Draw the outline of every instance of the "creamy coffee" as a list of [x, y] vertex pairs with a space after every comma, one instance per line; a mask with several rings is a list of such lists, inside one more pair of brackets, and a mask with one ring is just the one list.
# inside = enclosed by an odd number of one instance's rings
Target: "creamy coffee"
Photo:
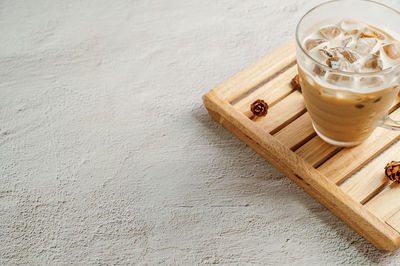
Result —
[[[387, 86], [386, 77], [379, 72], [400, 63], [400, 43], [388, 33], [376, 27], [361, 22], [349, 20], [344, 20], [336, 24], [323, 25], [314, 31], [304, 40], [303, 47], [314, 60], [337, 72], [326, 71], [316, 63], [312, 72], [307, 71], [299, 66], [300, 81], [307, 109], [313, 121], [315, 129], [326, 138], [354, 145], [359, 143], [369, 136], [386, 113], [398, 93], [398, 86]], [[362, 73], [355, 76], [354, 73]]]

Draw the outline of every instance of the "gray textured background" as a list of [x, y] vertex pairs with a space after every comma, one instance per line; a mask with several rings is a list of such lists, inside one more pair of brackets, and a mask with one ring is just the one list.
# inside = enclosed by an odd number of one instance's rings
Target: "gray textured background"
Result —
[[[201, 264], [205, 263], [293, 265], [328, 264], [400, 264], [400, 251], [380, 252], [258, 155], [210, 118], [201, 104], [201, 95], [293, 37], [296, 23], [302, 14], [320, 1], [315, 0], [215, 1], [3, 1], [0, 5], [0, 258], [0, 264], [120, 264], [135, 263]], [[393, 0], [387, 2], [400, 10], [400, 2]]]

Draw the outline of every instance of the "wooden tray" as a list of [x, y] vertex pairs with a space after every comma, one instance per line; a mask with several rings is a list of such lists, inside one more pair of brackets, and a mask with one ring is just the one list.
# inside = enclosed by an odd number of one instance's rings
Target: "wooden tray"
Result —
[[[351, 148], [339, 148], [326, 143], [317, 136], [313, 129], [300, 92], [292, 90], [289, 84], [291, 80], [297, 73], [294, 41], [290, 41], [262, 59], [220, 85], [203, 96], [203, 102], [211, 116], [257, 152], [317, 200], [329, 209], [379, 249], [386, 250], [395, 250], [400, 244], [400, 185], [389, 182], [384, 176], [384, 165], [392, 160], [400, 160], [400, 142], [395, 143], [400, 137], [400, 132], [379, 128], [361, 145]], [[263, 99], [270, 105], [267, 116], [251, 120], [250, 104], [257, 99]], [[391, 108], [393, 118], [400, 119], [399, 99]]]

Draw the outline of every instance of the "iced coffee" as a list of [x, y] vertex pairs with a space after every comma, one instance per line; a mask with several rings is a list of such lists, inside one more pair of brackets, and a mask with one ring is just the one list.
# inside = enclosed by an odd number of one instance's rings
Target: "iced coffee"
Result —
[[307, 109], [312, 119], [314, 128], [322, 138], [331, 143], [336, 143], [342, 146], [348, 146], [357, 145], [369, 136], [376, 127], [385, 117], [398, 92], [398, 87], [395, 82], [388, 82], [387, 78], [394, 79], [399, 77], [385, 75], [385, 69], [389, 69], [394, 66], [399, 65], [400, 57], [400, 43], [388, 32], [383, 30], [376, 26], [360, 21], [348, 19], [344, 19], [337, 23], [319, 26], [311, 30], [303, 42], [302, 47], [313, 60], [309, 62], [312, 66], [299, 65], [300, 82]]

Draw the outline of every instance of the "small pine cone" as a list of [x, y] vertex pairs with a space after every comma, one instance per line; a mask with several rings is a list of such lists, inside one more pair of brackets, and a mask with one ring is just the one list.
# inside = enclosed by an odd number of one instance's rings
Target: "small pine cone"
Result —
[[300, 92], [302, 92], [299, 80], [299, 76], [298, 74], [292, 79], [290, 84], [291, 84], [292, 89], [297, 90]]
[[265, 101], [258, 99], [251, 105], [251, 109], [252, 113], [256, 116], [265, 116], [267, 114], [268, 110], [268, 105]]
[[398, 161], [392, 161], [385, 166], [385, 174], [390, 180], [395, 182], [400, 183], [400, 162]]

